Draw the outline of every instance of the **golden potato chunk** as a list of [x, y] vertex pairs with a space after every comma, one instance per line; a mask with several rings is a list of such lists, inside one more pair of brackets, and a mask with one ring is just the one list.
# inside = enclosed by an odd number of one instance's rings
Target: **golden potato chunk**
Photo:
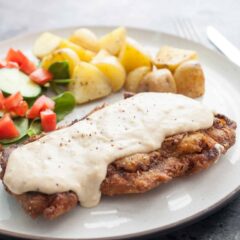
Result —
[[124, 27], [120, 27], [116, 29], [115, 29], [111, 32], [107, 34], [100, 38], [99, 43], [101, 49], [105, 49], [106, 50], [113, 55], [118, 55], [125, 43], [126, 39], [126, 30]]
[[109, 85], [107, 77], [95, 66], [91, 64], [84, 62], [80, 62], [75, 68], [74, 72], [73, 77], [69, 85], [69, 89], [73, 94], [75, 97], [77, 103], [80, 104], [104, 97], [110, 94], [111, 92], [111, 86]]
[[192, 98], [195, 98], [203, 95], [205, 90], [205, 79], [203, 71], [201, 66], [199, 62], [197, 61], [188, 61], [183, 63], [175, 70], [174, 77], [176, 84], [178, 93], [185, 95]]
[[161, 47], [154, 61], [154, 64], [159, 68], [167, 68], [173, 71], [182, 63], [188, 60], [195, 59], [197, 58], [197, 53], [194, 51], [182, 49], [175, 48], [167, 46], [162, 46], [164, 47]]
[[100, 70], [101, 70], [108, 79], [113, 91], [115, 92], [120, 90], [123, 86], [126, 78], [126, 73], [124, 68], [117, 57], [113, 56], [109, 56], [101, 57], [97, 56], [97, 57], [93, 59], [91, 63], [92, 63]]
[[151, 71], [151, 69], [150, 67], [142, 66], [144, 67], [140, 67], [133, 70], [128, 74], [126, 79], [125, 86], [124, 86], [126, 91], [133, 92], [137, 92], [140, 82], [147, 73]]
[[98, 40], [96, 36], [91, 30], [84, 28], [79, 28], [81, 29], [77, 29], [70, 37], [69, 40], [74, 43], [82, 47], [91, 51], [96, 52], [99, 50], [99, 44]]
[[94, 57], [92, 60], [93, 61], [99, 61], [106, 57], [111, 56], [112, 56], [107, 50], [103, 49], [101, 49]]
[[71, 42], [71, 41], [66, 40], [62, 40], [59, 47], [60, 49], [64, 48], [68, 48], [72, 50], [77, 53], [78, 57], [79, 55], [80, 60], [88, 62], [92, 60], [92, 58], [97, 54], [93, 52], [83, 48], [83, 47], [80, 46]]
[[126, 42], [119, 55], [120, 62], [122, 63], [126, 70], [126, 72], [129, 72], [136, 68], [143, 66], [151, 67], [152, 63], [151, 62], [151, 58], [146, 52], [144, 48], [134, 40], [129, 38], [128, 38]]
[[147, 73], [140, 83], [138, 91], [141, 92], [167, 92], [176, 93], [176, 84], [171, 72], [167, 69], [160, 69]]
[[33, 46], [33, 54], [40, 59], [46, 56], [56, 50], [59, 46], [62, 40], [60, 37], [49, 32], [44, 32], [46, 33], [43, 33], [38, 37]]
[[49, 54], [43, 58], [41, 63], [41, 67], [47, 70], [48, 70], [51, 65], [57, 62], [65, 61], [68, 62], [69, 66], [69, 72], [71, 77], [72, 77], [74, 70], [75, 67], [79, 62], [80, 61], [78, 56], [76, 53], [76, 52], [69, 48], [60, 48], [62, 49], [55, 50], [53, 53]]

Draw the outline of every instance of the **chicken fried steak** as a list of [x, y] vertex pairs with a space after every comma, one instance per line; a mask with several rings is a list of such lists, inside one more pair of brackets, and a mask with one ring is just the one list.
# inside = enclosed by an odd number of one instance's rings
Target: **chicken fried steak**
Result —
[[[162, 144], [160, 149], [147, 153], [139, 153], [116, 160], [109, 165], [107, 169], [107, 175], [101, 186], [101, 190], [102, 194], [110, 196], [134, 193], [142, 193], [150, 190], [156, 187], [162, 183], [166, 183], [174, 178], [193, 174], [206, 169], [219, 159], [219, 157], [227, 151], [235, 142], [235, 134], [236, 124], [223, 115], [215, 115], [213, 126], [207, 129], [191, 132], [187, 132], [167, 137]], [[73, 192], [65, 192], [53, 194], [46, 194], [39, 192], [29, 192], [19, 195], [11, 193], [5, 185], [7, 191], [8, 191], [19, 201], [24, 209], [31, 217], [35, 218], [41, 215], [48, 219], [54, 219], [74, 208], [78, 203], [78, 196]], [[2, 150], [1, 161], [0, 161], [2, 169], [1, 178], [3, 179], [9, 155], [17, 146]]]

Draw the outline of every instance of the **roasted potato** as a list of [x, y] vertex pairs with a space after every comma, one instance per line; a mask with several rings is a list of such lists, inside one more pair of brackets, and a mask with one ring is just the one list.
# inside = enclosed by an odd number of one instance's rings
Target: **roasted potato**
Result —
[[69, 90], [72, 92], [75, 97], [77, 103], [80, 104], [104, 97], [110, 94], [111, 92], [111, 87], [106, 76], [95, 66], [89, 63], [84, 62], [80, 62], [75, 68], [74, 72], [73, 77], [69, 85]]
[[175, 70], [174, 77], [176, 84], [178, 93], [185, 95], [192, 98], [195, 98], [203, 95], [205, 90], [205, 79], [203, 71], [201, 66], [199, 62], [195, 61], [191, 60], [193, 61], [188, 61], [183, 63]]
[[41, 65], [44, 69], [48, 70], [51, 65], [56, 62], [63, 61], [64, 61], [68, 62], [69, 66], [69, 72], [71, 77], [72, 77], [74, 70], [75, 67], [79, 62], [80, 61], [78, 55], [72, 49], [66, 48], [61, 48], [63, 49], [59, 49], [48, 55], [42, 59]]
[[59, 46], [60, 50], [62, 48], [68, 48], [76, 52], [78, 56], [80, 59], [80, 60], [88, 62], [92, 60], [92, 59], [96, 54], [93, 52], [86, 49], [67, 40], [62, 40]]
[[144, 78], [140, 82], [138, 91], [141, 92], [167, 92], [176, 93], [176, 84], [171, 72], [167, 69], [160, 69], [156, 70], [146, 74]]
[[188, 60], [195, 59], [197, 58], [197, 54], [195, 51], [189, 50], [180, 49], [167, 46], [162, 46], [164, 47], [161, 47], [155, 59], [154, 60], [154, 64], [159, 68], [167, 68], [173, 71], [182, 63]]
[[45, 32], [38, 37], [34, 44], [33, 49], [33, 54], [40, 59], [46, 56], [51, 53], [58, 48], [62, 40], [60, 37], [53, 34], [49, 32]]
[[151, 71], [151, 68], [146, 66], [142, 66], [142, 67], [137, 68], [131, 71], [127, 76], [126, 81], [124, 87], [126, 91], [133, 92], [137, 92], [140, 82], [147, 73]]
[[146, 53], [144, 48], [135, 41], [135, 40], [128, 38], [126, 42], [119, 55], [120, 62], [121, 62], [126, 70], [126, 72], [129, 72], [136, 68], [143, 66], [151, 67], [151, 57]]
[[125, 43], [126, 37], [126, 29], [122, 27], [120, 27], [116, 29], [100, 38], [99, 42], [100, 46], [101, 49], [105, 49], [110, 53], [113, 55], [118, 55]]
[[101, 70], [108, 79], [113, 91], [115, 92], [119, 90], [123, 87], [126, 77], [126, 73], [124, 68], [117, 57], [113, 56], [99, 56], [99, 55], [95, 58], [93, 59], [91, 63], [92, 63], [100, 70]]
[[96, 36], [91, 30], [85, 28], [81, 28], [74, 31], [74, 33], [70, 36], [69, 40], [74, 43], [86, 49], [94, 52], [98, 52], [99, 50], [99, 44], [98, 40]]

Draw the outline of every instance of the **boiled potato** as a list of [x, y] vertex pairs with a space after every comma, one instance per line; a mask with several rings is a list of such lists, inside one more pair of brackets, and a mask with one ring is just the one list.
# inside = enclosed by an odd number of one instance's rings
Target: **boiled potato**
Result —
[[195, 51], [180, 49], [167, 46], [163, 46], [159, 51], [157, 55], [155, 61], [154, 59], [154, 64], [159, 68], [168, 68], [172, 71], [173, 71], [182, 63], [188, 60], [195, 59], [197, 58], [197, 54]]
[[100, 38], [99, 42], [100, 46], [100, 48], [106, 49], [107, 51], [113, 55], [118, 55], [120, 51], [125, 43], [126, 37], [126, 30], [124, 27], [120, 27], [116, 29]]
[[70, 36], [69, 40], [74, 43], [84, 48], [94, 52], [98, 52], [99, 50], [99, 44], [98, 40], [96, 36], [91, 30], [85, 28], [81, 28], [74, 31], [74, 33]]
[[128, 74], [126, 79], [125, 86], [124, 86], [126, 91], [133, 92], [137, 92], [139, 85], [140, 82], [147, 73], [151, 71], [150, 67], [142, 66], [144, 67], [140, 67], [133, 70]]
[[176, 84], [178, 93], [185, 95], [189, 97], [195, 98], [203, 95], [205, 90], [205, 80], [203, 71], [201, 65], [196, 61], [191, 60], [193, 61], [188, 61], [183, 63], [175, 70], [174, 77]]
[[117, 57], [113, 56], [109, 56], [101, 57], [97, 56], [97, 57], [93, 59], [91, 63], [92, 63], [100, 70], [101, 70], [108, 79], [113, 91], [115, 92], [119, 90], [123, 87], [126, 77], [126, 73], [124, 68], [120, 62], [119, 61]]
[[89, 63], [84, 62], [80, 62], [75, 68], [74, 72], [73, 77], [69, 85], [69, 89], [73, 94], [75, 97], [77, 103], [81, 104], [93, 100], [104, 97], [110, 94], [111, 92], [111, 86], [109, 85], [107, 77], [95, 66]]
[[48, 32], [45, 32], [38, 37], [34, 44], [33, 49], [33, 54], [40, 59], [51, 53], [58, 48], [61, 42], [61, 38], [60, 37]]
[[141, 66], [144, 66], [151, 67], [151, 58], [145, 51], [142, 46], [138, 44], [135, 40], [128, 38], [126, 42], [119, 55], [120, 62], [122, 63], [126, 70], [128, 72], [132, 71], [132, 70]]
[[83, 48], [82, 47], [71, 42], [67, 40], [62, 40], [59, 46], [59, 48], [68, 48], [76, 52], [78, 56], [80, 59], [80, 60], [88, 62], [92, 60], [92, 59], [96, 54], [93, 52]]
[[95, 56], [93, 60], [94, 61], [99, 61], [104, 58], [109, 56], [113, 56], [106, 50], [105, 49], [101, 49]]
[[51, 65], [56, 62], [66, 61], [69, 65], [69, 72], [71, 77], [72, 77], [74, 70], [75, 67], [79, 62], [80, 61], [78, 55], [72, 49], [66, 48], [61, 48], [63, 49], [59, 49], [48, 55], [42, 59], [41, 65], [43, 68], [48, 70]]
[[176, 93], [176, 84], [171, 72], [167, 69], [158, 69], [158, 70], [147, 73], [140, 83], [138, 91], [143, 92], [167, 92]]

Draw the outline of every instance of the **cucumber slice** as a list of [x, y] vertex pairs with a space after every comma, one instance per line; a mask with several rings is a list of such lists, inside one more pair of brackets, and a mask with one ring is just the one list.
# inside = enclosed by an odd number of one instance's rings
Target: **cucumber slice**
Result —
[[7, 94], [12, 94], [17, 92], [19, 90], [23, 97], [28, 98], [33, 98], [38, 96], [41, 92], [41, 87], [33, 82], [28, 76], [17, 69], [13, 69], [4, 68], [0, 69], [0, 90]]

